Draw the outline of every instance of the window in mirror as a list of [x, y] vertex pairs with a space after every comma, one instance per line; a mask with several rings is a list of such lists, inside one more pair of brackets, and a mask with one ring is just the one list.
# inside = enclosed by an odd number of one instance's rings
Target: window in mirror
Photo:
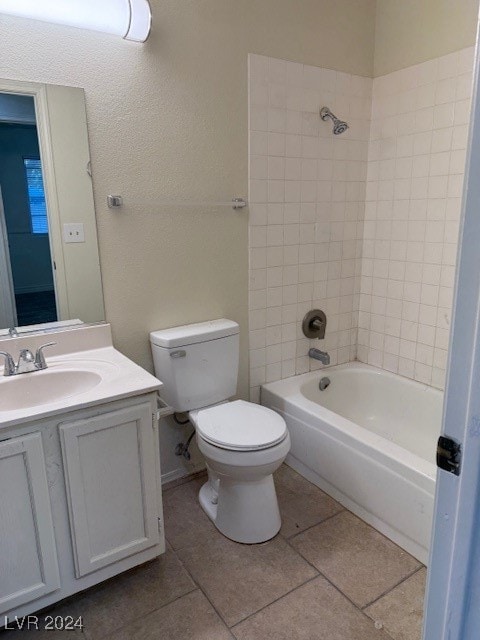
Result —
[[32, 232], [33, 234], [44, 234], [48, 233], [48, 220], [46, 202], [41, 166], [41, 162], [39, 158], [25, 158], [24, 163], [25, 173], [27, 184]]

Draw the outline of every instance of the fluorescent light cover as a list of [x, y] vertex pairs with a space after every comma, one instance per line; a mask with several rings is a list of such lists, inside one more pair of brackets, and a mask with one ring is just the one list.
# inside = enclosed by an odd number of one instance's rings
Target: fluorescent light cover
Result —
[[98, 31], [118, 35], [126, 39], [143, 42], [148, 38], [151, 26], [151, 12], [148, 0], [0, 0], [0, 13], [26, 18]]

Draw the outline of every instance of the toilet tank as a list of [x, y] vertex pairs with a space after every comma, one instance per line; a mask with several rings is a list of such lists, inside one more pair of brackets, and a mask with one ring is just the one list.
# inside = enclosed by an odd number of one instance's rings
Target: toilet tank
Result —
[[239, 326], [236, 322], [225, 319], [211, 321], [175, 327], [150, 333], [150, 339], [156, 376], [163, 382], [162, 398], [178, 412], [185, 412], [227, 400], [236, 393], [239, 359]]

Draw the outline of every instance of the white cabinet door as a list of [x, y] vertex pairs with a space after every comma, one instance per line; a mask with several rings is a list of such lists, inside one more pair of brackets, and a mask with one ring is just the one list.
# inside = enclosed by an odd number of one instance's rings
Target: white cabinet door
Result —
[[60, 584], [53, 525], [42, 442], [39, 432], [21, 437], [0, 442], [0, 613], [6, 612], [23, 604], [34, 600], [59, 588]]
[[150, 402], [106, 413], [96, 417], [60, 425], [65, 474], [77, 578], [85, 575], [157, 544], [160, 538], [158, 526], [155, 436]]

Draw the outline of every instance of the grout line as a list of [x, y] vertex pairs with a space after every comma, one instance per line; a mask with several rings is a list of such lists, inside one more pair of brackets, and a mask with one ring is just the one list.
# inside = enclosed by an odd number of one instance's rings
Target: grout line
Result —
[[[87, 624], [84, 622], [84, 628], [81, 632], [83, 636], [86, 640], [101, 640], [104, 638], [112, 637], [123, 629], [140, 620], [143, 620], [149, 616], [157, 612], [189, 595], [198, 591], [198, 587], [194, 586], [193, 588], [165, 603], [160, 606], [145, 612], [137, 617], [127, 620], [121, 625], [99, 636], [95, 635], [95, 632], [90, 631]], [[79, 615], [83, 617], [83, 615], [80, 610]]]
[[[291, 545], [290, 545], [292, 549], [298, 553], [306, 562], [318, 572], [319, 576], [323, 577], [329, 584], [345, 598], [359, 611], [362, 611], [356, 603], [347, 595], [325, 574], [314, 565], [306, 558], [305, 558], [301, 552]], [[287, 540], [287, 543], [290, 544], [290, 540]]]
[[[303, 555], [300, 551], [291, 545], [290, 545], [292, 549], [298, 553], [306, 562], [318, 572], [319, 576], [323, 577], [329, 584], [350, 602], [356, 609], [360, 610], [357, 604], [353, 602], [349, 596], [348, 596], [335, 584], [321, 571], [306, 558]], [[290, 544], [290, 540], [287, 540], [287, 543]]]
[[321, 576], [320, 572], [313, 567], [317, 573], [316, 575], [308, 579], [304, 582], [291, 589], [271, 602], [265, 605], [259, 609], [246, 616], [234, 624], [230, 629], [234, 629], [241, 624], [284, 598], [304, 586], [312, 582], [317, 579]]
[[[111, 630], [104, 634], [97, 636], [89, 630], [88, 625], [84, 623], [85, 628], [81, 632], [86, 640], [103, 640], [101, 639], [112, 637], [126, 627], [139, 621], [144, 619], [170, 605], [186, 596], [198, 591], [198, 587], [195, 586], [188, 591], [157, 607], [127, 621], [122, 625]], [[83, 617], [81, 612], [78, 614]]]
[[200, 585], [188, 568], [186, 567], [184, 563], [174, 550], [173, 552], [174, 554], [180, 564], [189, 576], [194, 584], [195, 584], [197, 589], [202, 593], [209, 603], [221, 621], [225, 626], [227, 630], [231, 633], [230, 628], [219, 611], [214, 604], [211, 599], [208, 595]]
[[[178, 560], [189, 575], [194, 583], [205, 596], [213, 608], [222, 620], [229, 630], [243, 622], [284, 597], [288, 595], [297, 589], [314, 580], [321, 575], [317, 568], [315, 567], [309, 562], [303, 558], [299, 552], [289, 545], [294, 553], [304, 560], [316, 573], [315, 575], [281, 595], [279, 597], [243, 618], [229, 627], [222, 615], [217, 609], [207, 594], [182, 561], [178, 555], [174, 552]], [[288, 544], [287, 540], [279, 535], [278, 538], [283, 540]], [[272, 539], [275, 540], [276, 537]]]
[[412, 577], [424, 568], [424, 565], [421, 565], [404, 577], [398, 582], [393, 586], [371, 601], [362, 607], [362, 610], [364, 610], [375, 603], [382, 598], [387, 595], [396, 588], [406, 581]]
[[[364, 609], [370, 605], [367, 604], [363, 609], [357, 604], [347, 595], [326, 575], [316, 567], [296, 549], [290, 545], [290, 539], [286, 539], [286, 542], [311, 566], [316, 570], [321, 577], [327, 582], [339, 593], [360, 613], [373, 625], [375, 621], [371, 617], [367, 615]], [[382, 597], [388, 593], [401, 583], [408, 579], [423, 568], [423, 564], [393, 587], [377, 599]], [[385, 634], [392, 637], [383, 627], [382, 629]]]
[[299, 536], [303, 534], [317, 526], [324, 523], [341, 514], [342, 512], [347, 511], [344, 507], [340, 505], [341, 509], [332, 515], [328, 516], [312, 525], [309, 526], [302, 530], [295, 533], [288, 537], [281, 534], [284, 539], [289, 541], [295, 539]]

